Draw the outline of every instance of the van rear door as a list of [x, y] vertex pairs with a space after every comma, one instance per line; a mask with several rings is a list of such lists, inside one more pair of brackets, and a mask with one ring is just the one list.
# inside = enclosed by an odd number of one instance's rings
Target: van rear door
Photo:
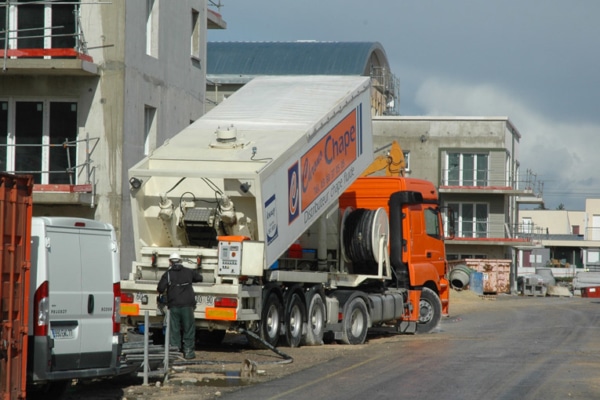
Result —
[[111, 363], [113, 338], [112, 321], [114, 297], [113, 292], [113, 246], [110, 230], [104, 229], [92, 229], [88, 227], [56, 225], [47, 225], [47, 236], [49, 240], [48, 256], [49, 274], [50, 326], [54, 342], [53, 370], [67, 370], [109, 367]]
[[78, 250], [79, 246], [77, 235], [72, 234], [74, 229], [56, 226], [47, 225], [46, 230], [49, 291], [50, 329], [49, 335], [54, 339], [54, 348], [52, 364], [52, 370], [65, 370], [78, 369], [81, 361], [80, 324], [81, 316], [81, 285], [82, 275], [79, 267], [80, 259]]
[[110, 230], [82, 229], [79, 236], [80, 244], [80, 261], [82, 273], [82, 302], [81, 343], [82, 353], [81, 368], [107, 367], [111, 365], [113, 338], [113, 309], [114, 305], [113, 278], [113, 267], [117, 256], [116, 243], [112, 241]]

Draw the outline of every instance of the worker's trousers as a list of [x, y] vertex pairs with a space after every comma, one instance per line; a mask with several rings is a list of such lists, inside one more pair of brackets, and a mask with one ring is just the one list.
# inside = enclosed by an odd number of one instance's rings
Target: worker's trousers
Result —
[[193, 355], [195, 348], [195, 328], [194, 307], [170, 307], [170, 345], [178, 348], [185, 355]]

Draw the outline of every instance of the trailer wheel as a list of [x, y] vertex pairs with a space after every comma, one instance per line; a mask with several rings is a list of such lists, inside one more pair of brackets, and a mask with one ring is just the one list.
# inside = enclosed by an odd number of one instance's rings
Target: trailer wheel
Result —
[[342, 338], [343, 343], [355, 345], [364, 343], [367, 335], [368, 327], [368, 314], [367, 307], [363, 299], [359, 297], [356, 297], [347, 304], [343, 317]]
[[323, 298], [319, 293], [313, 293], [309, 300], [307, 318], [307, 331], [303, 338], [303, 344], [311, 346], [314, 345], [322, 345], [323, 343], [324, 332], [326, 321], [326, 310]]
[[306, 318], [306, 307], [301, 297], [296, 293], [290, 297], [290, 301], [287, 305], [285, 321], [286, 326], [285, 331], [287, 343], [291, 347], [299, 347], [302, 337], [302, 329], [304, 321]]
[[274, 347], [276, 346], [279, 338], [283, 314], [281, 301], [275, 293], [270, 293], [265, 303], [262, 311], [260, 327], [260, 338]]
[[438, 295], [432, 290], [426, 287], [422, 289], [419, 307], [419, 319], [417, 329], [417, 333], [429, 333], [439, 324], [441, 317], [441, 301]]

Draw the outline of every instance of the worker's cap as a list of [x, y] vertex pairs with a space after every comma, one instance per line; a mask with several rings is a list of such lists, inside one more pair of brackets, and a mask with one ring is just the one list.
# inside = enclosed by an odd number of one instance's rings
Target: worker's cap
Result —
[[181, 258], [179, 254], [177, 253], [173, 253], [169, 256], [169, 260], [174, 261], [180, 261]]

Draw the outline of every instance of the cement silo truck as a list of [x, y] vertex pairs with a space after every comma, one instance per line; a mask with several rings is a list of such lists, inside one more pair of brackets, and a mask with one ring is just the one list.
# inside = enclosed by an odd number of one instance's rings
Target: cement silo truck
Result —
[[149, 312], [151, 324], [147, 329], [157, 331], [163, 328], [164, 308], [157, 300], [156, 284], [168, 266], [168, 255], [176, 251], [184, 260], [184, 265], [202, 272], [204, 282], [194, 284], [197, 303], [195, 313], [197, 328], [210, 334], [219, 341], [228, 329], [252, 332], [274, 347], [282, 338], [290, 346], [322, 344], [324, 334], [346, 344], [364, 343], [369, 327], [385, 326], [400, 332], [431, 332], [443, 314], [448, 314], [449, 294], [441, 215], [436, 188], [429, 182], [401, 177], [358, 176], [373, 162], [369, 77], [346, 76], [267, 76], [256, 78], [211, 111], [174, 136], [129, 170], [136, 258], [128, 278], [121, 283], [122, 295], [121, 313], [130, 325], [141, 325], [145, 311]]

